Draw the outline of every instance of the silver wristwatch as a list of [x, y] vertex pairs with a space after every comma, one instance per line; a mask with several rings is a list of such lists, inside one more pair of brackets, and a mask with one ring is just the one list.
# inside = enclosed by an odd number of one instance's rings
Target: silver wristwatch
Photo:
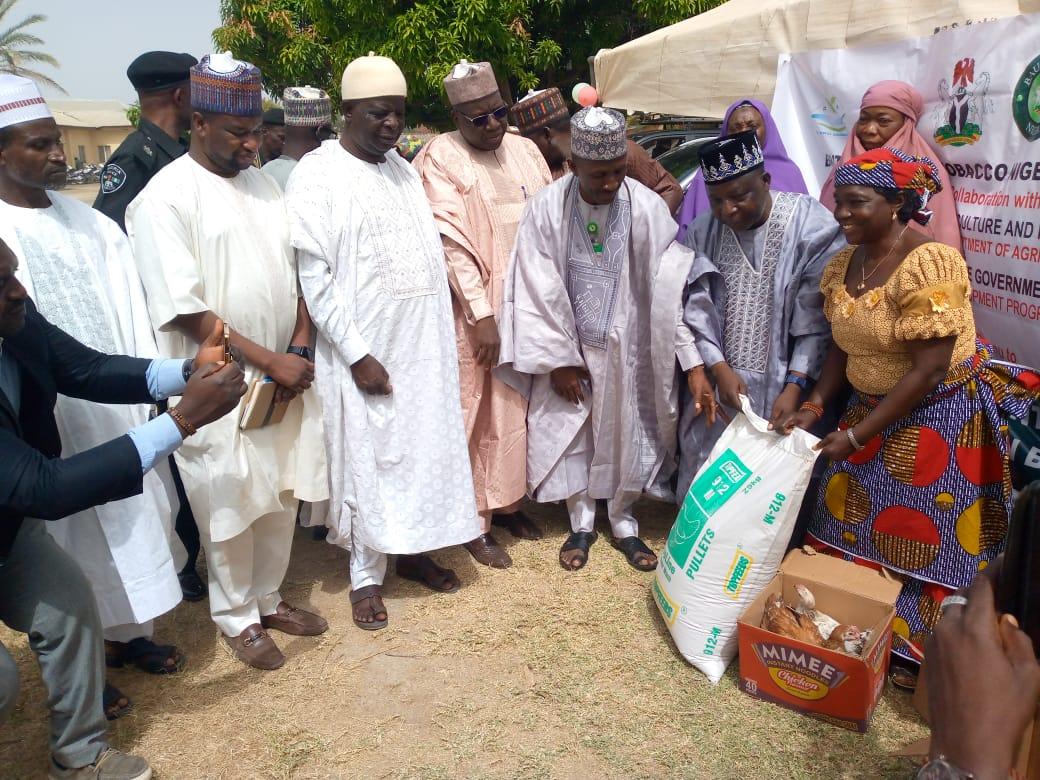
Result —
[[916, 780], [975, 780], [975, 776], [969, 772], [965, 772], [947, 761], [944, 756], [941, 755], [922, 766], [915, 776]]

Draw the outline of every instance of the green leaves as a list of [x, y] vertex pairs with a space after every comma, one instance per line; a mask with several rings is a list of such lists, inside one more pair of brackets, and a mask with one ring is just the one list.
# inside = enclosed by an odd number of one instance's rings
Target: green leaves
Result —
[[501, 82], [519, 96], [531, 88], [557, 85], [567, 93], [574, 83], [588, 78], [587, 56], [719, 4], [722, 0], [601, 0], [596, 4], [583, 0], [221, 0], [223, 26], [213, 33], [216, 44], [261, 67], [268, 93], [278, 97], [286, 86], [309, 84], [327, 89], [338, 103], [340, 73], [348, 61], [371, 50], [394, 58], [408, 78], [410, 120], [444, 124], [449, 119], [441, 82], [459, 58], [491, 62]]

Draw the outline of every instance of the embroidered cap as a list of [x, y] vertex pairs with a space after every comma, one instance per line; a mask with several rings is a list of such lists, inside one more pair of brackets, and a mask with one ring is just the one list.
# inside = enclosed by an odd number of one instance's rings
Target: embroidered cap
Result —
[[764, 167], [764, 156], [755, 131], [750, 130], [722, 137], [706, 143], [701, 147], [700, 156], [701, 167], [706, 185], [721, 184]]
[[488, 62], [471, 63], [464, 59], [455, 65], [443, 82], [449, 101], [453, 106], [478, 100], [499, 93], [500, 89], [491, 66]]
[[284, 116], [285, 124], [290, 126], [319, 127], [332, 123], [330, 98], [327, 93], [322, 90], [308, 86], [286, 88], [283, 92]]
[[624, 117], [618, 111], [593, 106], [582, 109], [571, 118], [571, 153], [573, 157], [586, 160], [602, 161], [619, 159], [627, 154], [626, 126]]
[[344, 70], [341, 82], [341, 93], [343, 101], [353, 101], [381, 97], [407, 97], [407, 89], [405, 77], [398, 65], [390, 58], [378, 55], [370, 51], [368, 55], [357, 58], [348, 64]]
[[866, 186], [892, 190], [900, 190], [912, 194], [917, 200], [915, 212], [913, 216], [914, 221], [922, 225], [927, 225], [933, 214], [926, 208], [929, 197], [943, 189], [936, 164], [927, 157], [915, 157], [896, 149], [881, 147], [852, 158], [836, 169], [834, 177], [835, 188], [850, 185]]
[[531, 92], [511, 107], [509, 111], [509, 120], [525, 135], [530, 135], [543, 128], [548, 127], [570, 116], [569, 110], [559, 89], [555, 87]]
[[236, 116], [260, 116], [263, 112], [261, 71], [250, 63], [235, 59], [230, 52], [206, 54], [199, 63], [191, 68], [190, 74], [191, 90], [191, 105], [196, 110]]
[[0, 77], [0, 127], [4, 127], [53, 117], [37, 85], [27, 78], [3, 73]]

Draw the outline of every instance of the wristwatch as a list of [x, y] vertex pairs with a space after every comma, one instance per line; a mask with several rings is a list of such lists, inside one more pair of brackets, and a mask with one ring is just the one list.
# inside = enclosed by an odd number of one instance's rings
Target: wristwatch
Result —
[[185, 359], [182, 365], [182, 377], [185, 384], [189, 381], [191, 376], [193, 373], [193, 359]]
[[288, 353], [298, 355], [311, 362], [314, 362], [314, 353], [313, 349], [307, 346], [289, 346], [286, 351]]
[[815, 383], [814, 381], [809, 378], [792, 373], [788, 373], [785, 379], [785, 385], [790, 384], [797, 385], [803, 392], [809, 392]]
[[916, 780], [975, 780], [975, 775], [968, 773], [951, 764], [941, 755], [922, 766], [915, 776]]

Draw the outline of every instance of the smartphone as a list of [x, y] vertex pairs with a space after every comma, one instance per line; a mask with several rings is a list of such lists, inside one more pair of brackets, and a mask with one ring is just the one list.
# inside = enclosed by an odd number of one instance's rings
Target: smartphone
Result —
[[224, 321], [223, 328], [223, 346], [224, 362], [229, 365], [232, 361], [231, 345], [230, 336], [230, 326]]
[[1021, 628], [1032, 640], [1035, 652], [1040, 656], [1040, 481], [1034, 481], [1020, 493], [1013, 510], [996, 595], [997, 612], [1013, 614]]

